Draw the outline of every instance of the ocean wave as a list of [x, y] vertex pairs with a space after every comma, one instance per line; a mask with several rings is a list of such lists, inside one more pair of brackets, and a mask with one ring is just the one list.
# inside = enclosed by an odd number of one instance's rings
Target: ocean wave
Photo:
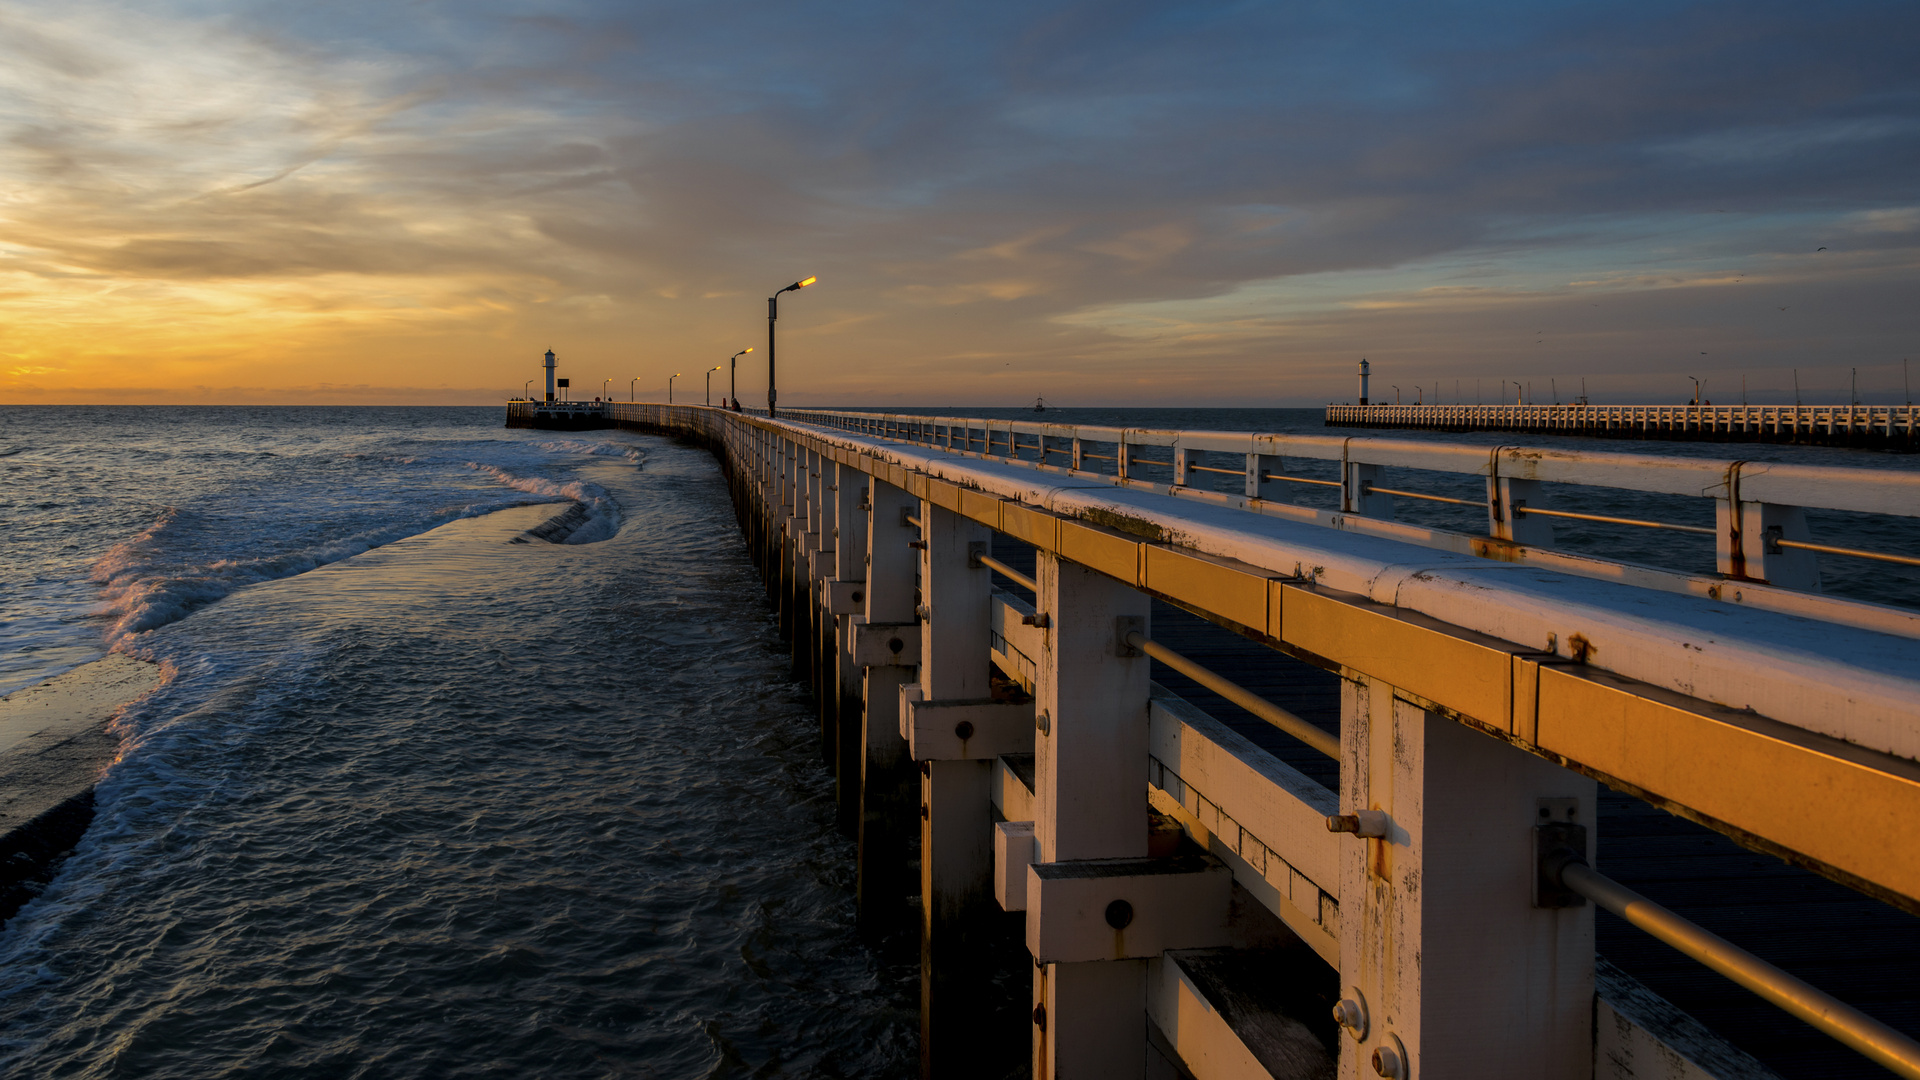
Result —
[[596, 441], [568, 440], [555, 440], [536, 443], [539, 448], [554, 453], [578, 453], [596, 456], [616, 457], [637, 465], [644, 461], [646, 454], [638, 447], [625, 444], [614, 444]]
[[594, 484], [578, 481], [563, 483], [543, 478], [519, 476], [497, 466], [469, 461], [469, 467], [493, 478], [513, 490], [556, 500], [570, 500], [581, 505], [587, 512], [588, 520], [572, 532], [563, 542], [570, 545], [593, 543], [612, 538], [622, 523], [620, 507], [608, 492]]
[[92, 565], [91, 578], [102, 589], [99, 613], [109, 621], [106, 637], [110, 650], [125, 651], [136, 636], [176, 621], [248, 585], [295, 576], [460, 519], [482, 515], [513, 506], [572, 496], [528, 491], [546, 497], [505, 503], [490, 502], [442, 507], [429, 517], [362, 531], [286, 551], [251, 557], [227, 557], [205, 562], [182, 561], [179, 550], [205, 550], [212, 545], [199, 534], [223, 533], [231, 524], [168, 507], [151, 526], [114, 547]]

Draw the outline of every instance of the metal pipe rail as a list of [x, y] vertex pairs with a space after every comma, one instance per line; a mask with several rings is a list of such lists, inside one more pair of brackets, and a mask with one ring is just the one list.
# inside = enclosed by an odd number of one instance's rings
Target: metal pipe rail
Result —
[[1003, 562], [990, 556], [982, 554], [974, 557], [977, 563], [1001, 574], [1018, 585], [1037, 595], [1041, 592], [1038, 582]]
[[1911, 1038], [1678, 915], [1659, 904], [1594, 870], [1576, 851], [1563, 846], [1547, 853], [1540, 869], [1547, 880], [1584, 897], [1794, 1016], [1904, 1078], [1920, 1080], [1920, 1042]]
[[1582, 520], [1711, 535], [1716, 532], [1711, 528], [1692, 526], [1638, 519], [1527, 507], [1516, 507], [1513, 512], [1517, 516], [1534, 515]]
[[1160, 661], [1229, 701], [1323, 754], [1337, 760], [1341, 753], [1339, 739], [1283, 708], [1154, 641], [1138, 631], [1130, 631], [1123, 639], [1128, 646]]

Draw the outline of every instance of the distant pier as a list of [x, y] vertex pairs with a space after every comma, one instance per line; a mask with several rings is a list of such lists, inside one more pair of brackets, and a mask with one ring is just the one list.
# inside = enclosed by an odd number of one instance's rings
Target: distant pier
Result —
[[1328, 405], [1324, 422], [1329, 426], [1408, 428], [1449, 431], [1490, 430], [1619, 438], [1738, 442], [1743, 441], [1833, 445], [1913, 451], [1920, 446], [1916, 441], [1916, 406], [1627, 405], [1366, 405]]
[[578, 402], [514, 400], [508, 402], [506, 427], [575, 431], [609, 428], [615, 426], [602, 402]]

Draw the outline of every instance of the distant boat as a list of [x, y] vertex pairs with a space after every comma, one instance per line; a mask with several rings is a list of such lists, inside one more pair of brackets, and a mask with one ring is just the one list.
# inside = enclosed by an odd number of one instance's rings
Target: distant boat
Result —
[[1032, 409], [1036, 413], [1047, 411], [1047, 405], [1043, 398], [1037, 397]]

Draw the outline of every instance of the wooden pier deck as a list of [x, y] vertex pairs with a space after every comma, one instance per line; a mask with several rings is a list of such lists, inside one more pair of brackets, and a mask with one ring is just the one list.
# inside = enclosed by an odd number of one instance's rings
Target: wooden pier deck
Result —
[[1910, 405], [1883, 406], [1639, 405], [1366, 405], [1327, 405], [1325, 422], [1328, 427], [1396, 428], [1441, 431], [1506, 431], [1537, 434], [1572, 434], [1605, 438], [1788, 443], [1846, 446], [1907, 451], [1920, 449], [1916, 436], [1917, 408]]

